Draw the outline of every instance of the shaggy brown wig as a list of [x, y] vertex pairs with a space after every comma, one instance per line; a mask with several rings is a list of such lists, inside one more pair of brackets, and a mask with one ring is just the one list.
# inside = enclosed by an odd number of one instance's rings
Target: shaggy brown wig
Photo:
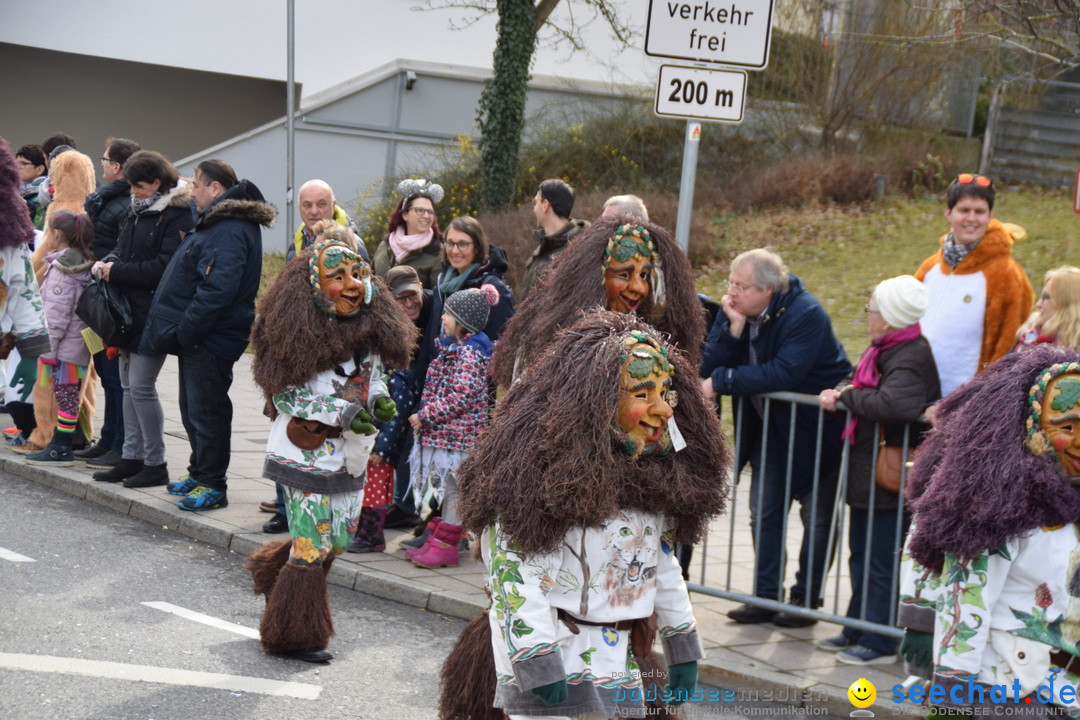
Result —
[[418, 331], [380, 278], [372, 278], [372, 283], [378, 288], [370, 306], [364, 306], [356, 316], [337, 319], [317, 309], [309, 277], [309, 259], [313, 249], [307, 248], [289, 262], [257, 305], [257, 318], [252, 328], [251, 339], [255, 354], [252, 366], [255, 381], [268, 399], [290, 386], [301, 385], [317, 373], [325, 371], [352, 357], [355, 351], [364, 348], [379, 355], [385, 366], [407, 368], [416, 345]]
[[16, 247], [20, 245], [27, 245], [34, 240], [34, 231], [26, 204], [19, 193], [20, 181], [17, 165], [6, 141], [0, 137], [0, 248]]
[[1036, 528], [1080, 522], [1080, 487], [1074, 486], [1049, 456], [1037, 456], [1027, 449], [1029, 412], [1027, 402], [1031, 389], [1045, 369], [1055, 364], [1080, 362], [1080, 354], [1066, 348], [1044, 345], [1004, 356], [955, 392], [963, 392], [963, 403], [950, 405], [936, 432], [926, 468], [915, 467], [923, 473], [932, 468], [930, 478], [918, 477], [920, 491], [911, 506], [915, 513], [916, 529], [908, 544], [912, 556], [925, 567], [940, 572], [946, 553], [966, 559], [995, 548]]
[[[625, 220], [616, 218], [602, 218], [579, 234], [554, 259], [546, 272], [504, 328], [492, 359], [490, 373], [499, 387], [510, 387], [515, 366], [532, 362], [559, 330], [568, 327], [577, 319], [579, 311], [607, 305], [604, 281], [605, 252], [608, 242]], [[665, 305], [658, 306], [652, 292], [637, 310], [638, 317], [669, 336], [671, 342], [685, 354], [693, 367], [698, 367], [700, 349], [706, 332], [704, 311], [696, 293], [693, 273], [688, 260], [668, 231], [658, 225], [646, 222], [642, 224], [656, 244], [665, 295]]]
[[[469, 456], [459, 467], [460, 509], [464, 526], [477, 533], [498, 520], [502, 527], [527, 554], [556, 551], [571, 526], [594, 527], [626, 508], [664, 514], [675, 520], [675, 541], [692, 545], [705, 533], [709, 519], [723, 511], [728, 493], [729, 452], [715, 412], [700, 394], [697, 367], [636, 316], [595, 309], [555, 336], [497, 407], [491, 426], [478, 439]], [[675, 369], [672, 387], [679, 396], [673, 415], [688, 445], [679, 452], [633, 460], [617, 445], [614, 425], [626, 338], [631, 331], [641, 332], [663, 344]]]

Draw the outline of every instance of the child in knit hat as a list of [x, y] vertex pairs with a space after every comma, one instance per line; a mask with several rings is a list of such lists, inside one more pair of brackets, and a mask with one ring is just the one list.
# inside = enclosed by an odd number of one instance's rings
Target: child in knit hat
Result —
[[479, 288], [460, 290], [447, 298], [442, 318], [444, 335], [437, 340], [438, 355], [429, 365], [419, 410], [408, 418], [417, 436], [410, 458], [412, 477], [411, 486], [419, 509], [425, 496], [431, 495], [442, 504], [442, 517], [433, 521], [434, 527], [429, 527], [428, 539], [422, 547], [406, 551], [414, 564], [425, 568], [452, 567], [459, 565], [458, 543], [463, 535], [458, 512], [458, 489], [455, 472], [479, 433], [489, 422], [487, 370], [494, 345], [483, 330], [488, 321], [490, 310], [499, 300], [498, 290], [488, 283]]

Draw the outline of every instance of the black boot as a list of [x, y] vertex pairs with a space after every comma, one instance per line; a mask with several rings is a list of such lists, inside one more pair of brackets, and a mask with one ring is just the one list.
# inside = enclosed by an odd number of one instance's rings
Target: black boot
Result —
[[123, 481], [124, 486], [130, 488], [139, 488], [159, 486], [168, 484], [169, 476], [166, 462], [159, 465], [143, 465], [140, 471]]
[[116, 465], [109, 469], [97, 472], [95, 472], [92, 476], [95, 481], [108, 482], [120, 482], [139, 473], [145, 465], [141, 459], [130, 459], [124, 458]]

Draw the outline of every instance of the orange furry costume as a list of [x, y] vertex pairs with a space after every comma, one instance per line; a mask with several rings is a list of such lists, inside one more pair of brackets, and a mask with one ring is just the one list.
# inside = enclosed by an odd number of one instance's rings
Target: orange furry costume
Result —
[[1032, 287], [1025, 272], [1011, 255], [1012, 244], [1026, 237], [1026, 231], [1018, 225], [991, 219], [984, 236], [954, 269], [944, 259], [945, 235], [937, 252], [922, 262], [914, 276], [925, 284], [930, 297], [929, 308], [921, 322], [924, 334], [930, 342], [941, 379], [943, 396], [1009, 351], [1015, 343], [1016, 331], [1030, 312], [1034, 298]]

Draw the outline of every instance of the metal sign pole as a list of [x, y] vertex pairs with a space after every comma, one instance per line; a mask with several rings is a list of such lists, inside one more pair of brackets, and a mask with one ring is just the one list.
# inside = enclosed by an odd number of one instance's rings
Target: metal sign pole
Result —
[[679, 192], [679, 199], [675, 238], [677, 243], [684, 253], [688, 253], [690, 231], [696, 176], [696, 171], [701, 129], [701, 122], [687, 121], [682, 168]]
[[286, 253], [291, 246], [294, 221], [295, 143], [294, 111], [295, 101], [295, 0], [288, 0], [287, 7], [287, 103], [286, 124], [287, 146], [286, 179], [286, 222], [285, 226], [286, 238]]

